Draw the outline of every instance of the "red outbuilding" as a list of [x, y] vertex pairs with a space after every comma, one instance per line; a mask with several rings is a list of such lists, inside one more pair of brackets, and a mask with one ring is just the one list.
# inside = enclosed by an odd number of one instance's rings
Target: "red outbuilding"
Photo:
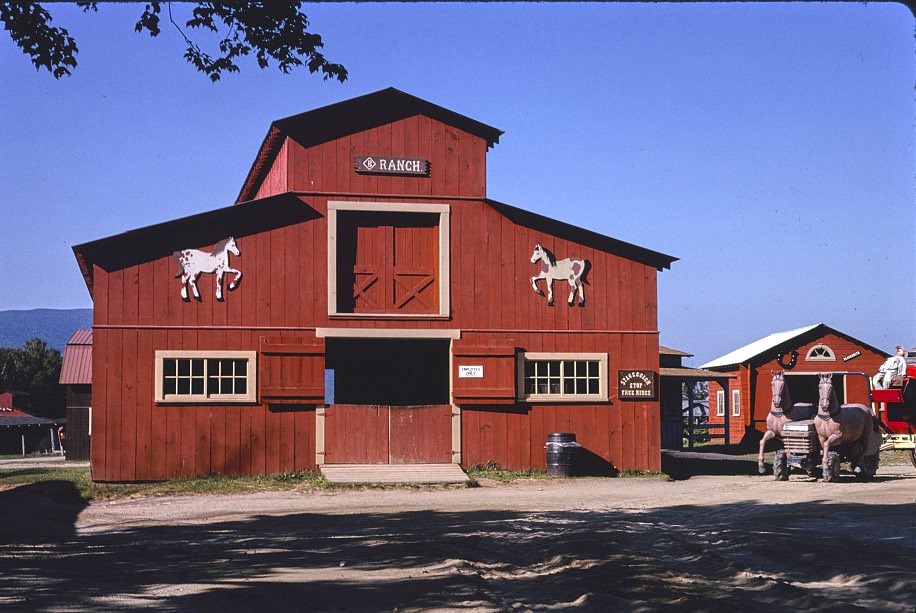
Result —
[[574, 432], [591, 460], [618, 469], [660, 470], [659, 365], [656, 276], [676, 258], [489, 199], [486, 194], [486, 153], [500, 139], [500, 130], [394, 89], [385, 90], [273, 122], [234, 205], [79, 245], [74, 250], [94, 302], [92, 358], [92, 470], [95, 481], [149, 480], [200, 474], [265, 474], [338, 464], [493, 463], [516, 469], [543, 466], [546, 435], [555, 431]]
[[67, 342], [63, 356], [59, 383], [65, 386], [67, 407], [66, 412], [66, 437], [64, 448], [68, 460], [90, 460], [90, 427], [92, 380], [92, 329], [78, 329], [71, 336]]
[[788, 380], [793, 402], [817, 402], [817, 372], [851, 373], [837, 376], [837, 395], [840, 402], [870, 405], [867, 376], [873, 376], [889, 354], [851, 336], [821, 323], [796, 329], [771, 334], [704, 364], [702, 368], [732, 376], [726, 391], [720, 383], [709, 382], [709, 424], [729, 424], [730, 442], [739, 442], [750, 433], [765, 431], [772, 398], [770, 383], [773, 371], [782, 371], [792, 376]]

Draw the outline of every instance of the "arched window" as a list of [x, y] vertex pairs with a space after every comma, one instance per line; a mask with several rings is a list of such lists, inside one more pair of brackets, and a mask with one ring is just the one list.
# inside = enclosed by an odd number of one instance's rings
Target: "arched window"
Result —
[[833, 351], [826, 345], [822, 344], [818, 344], [811, 348], [806, 355], [806, 361], [835, 361], [836, 359]]

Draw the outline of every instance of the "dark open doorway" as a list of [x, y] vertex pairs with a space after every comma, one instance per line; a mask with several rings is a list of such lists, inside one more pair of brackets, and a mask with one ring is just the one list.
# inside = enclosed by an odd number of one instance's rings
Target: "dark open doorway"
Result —
[[[819, 400], [818, 383], [818, 373], [812, 373], [796, 374], [794, 373], [787, 373], [786, 380], [793, 403], [805, 402], [817, 406]], [[835, 393], [839, 404], [846, 403], [845, 395], [844, 375], [840, 374], [834, 374], [832, 378]]]
[[449, 341], [436, 339], [328, 339], [326, 346], [327, 368], [333, 372], [334, 404], [396, 405], [440, 405], [449, 403]]

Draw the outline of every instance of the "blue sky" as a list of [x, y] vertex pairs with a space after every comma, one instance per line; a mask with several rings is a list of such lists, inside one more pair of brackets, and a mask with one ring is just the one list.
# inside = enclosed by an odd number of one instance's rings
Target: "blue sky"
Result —
[[[80, 48], [75, 75], [58, 81], [35, 69], [0, 31], [0, 212], [5, 232], [0, 244], [0, 309], [92, 306], [69, 247], [77, 243], [232, 203], [271, 120], [393, 85], [506, 131], [488, 158], [488, 193], [492, 197], [682, 258], [659, 276], [661, 342], [696, 353], [695, 365], [771, 332], [821, 321], [882, 348], [916, 344], [916, 217], [914, 210], [914, 19], [900, 4], [352, 4], [306, 6], [314, 29], [324, 37], [326, 55], [350, 69], [348, 83], [324, 82], [302, 70], [287, 76], [245, 60], [241, 72], [213, 85], [183, 60], [180, 36], [165, 26], [158, 40], [132, 32], [142, 6], [101, 5], [97, 14], [84, 15], [72, 6], [48, 5], [58, 24], [70, 29]], [[176, 5], [179, 18], [190, 9]]]

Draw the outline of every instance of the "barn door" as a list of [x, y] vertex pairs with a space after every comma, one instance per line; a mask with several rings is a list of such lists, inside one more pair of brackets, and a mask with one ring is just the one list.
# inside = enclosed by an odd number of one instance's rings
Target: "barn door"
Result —
[[324, 425], [325, 462], [329, 464], [351, 463], [358, 464], [402, 464], [451, 463], [451, 443], [452, 409], [451, 405], [398, 406], [335, 404], [327, 407]]
[[309, 339], [302, 337], [261, 337], [260, 342], [259, 377], [261, 401], [274, 404], [293, 403], [320, 403], [324, 401], [325, 394], [324, 383], [325, 347], [322, 339]]
[[445, 463], [451, 462], [451, 431], [452, 409], [451, 405], [430, 405], [426, 406], [390, 406], [389, 432], [389, 463], [394, 464]]
[[338, 219], [338, 312], [373, 313], [439, 313], [439, 216], [429, 214], [386, 213], [343, 213]]

